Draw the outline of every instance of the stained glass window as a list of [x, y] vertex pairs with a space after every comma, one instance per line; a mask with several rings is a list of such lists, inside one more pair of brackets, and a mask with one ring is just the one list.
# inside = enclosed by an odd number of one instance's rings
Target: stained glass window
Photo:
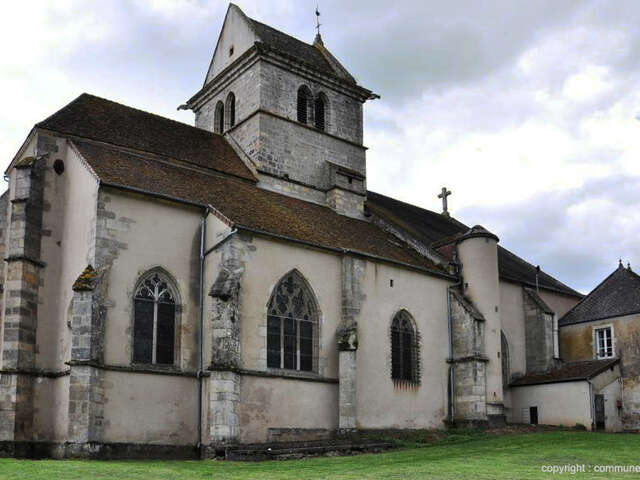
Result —
[[268, 305], [267, 330], [267, 367], [306, 371], [314, 371], [315, 343], [317, 336], [317, 310], [313, 295], [301, 275], [295, 270], [283, 277], [274, 290]]
[[134, 297], [134, 348], [133, 359], [134, 363], [159, 364], [166, 364], [170, 365], [174, 363], [176, 306], [175, 297], [167, 281], [159, 273], [155, 272], [143, 278], [139, 284]]

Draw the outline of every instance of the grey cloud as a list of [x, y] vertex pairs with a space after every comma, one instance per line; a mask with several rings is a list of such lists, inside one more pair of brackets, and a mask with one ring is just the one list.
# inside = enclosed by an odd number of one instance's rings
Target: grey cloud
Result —
[[[509, 202], [503, 206], [495, 207], [480, 206], [463, 208], [457, 213], [460, 219], [470, 224], [480, 223], [491, 230], [496, 231], [501, 238], [501, 244], [535, 264], [540, 264], [543, 268], [577, 289], [585, 292], [589, 291], [616, 267], [618, 257], [631, 262], [640, 261], [640, 245], [636, 240], [640, 235], [640, 225], [632, 225], [624, 230], [620, 228], [640, 207], [640, 177], [613, 176], [586, 182], [580, 189], [545, 192], [520, 202]], [[593, 202], [599, 200], [609, 201], [612, 206], [610, 211], [590, 210], [588, 216], [577, 220], [571, 217], [571, 208], [587, 201]]]

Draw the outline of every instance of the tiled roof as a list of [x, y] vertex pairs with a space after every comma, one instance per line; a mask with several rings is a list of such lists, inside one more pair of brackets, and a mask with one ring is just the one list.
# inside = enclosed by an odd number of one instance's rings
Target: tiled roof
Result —
[[572, 381], [590, 379], [612, 367], [620, 360], [614, 357], [614, 359], [598, 360], [594, 360], [566, 363], [558, 368], [543, 373], [529, 374], [513, 381], [509, 386], [521, 386]]
[[633, 314], [640, 313], [640, 276], [631, 270], [620, 265], [618, 268], [572, 309], [560, 319], [559, 326]]
[[[404, 230], [425, 244], [430, 245], [447, 238], [455, 239], [458, 235], [468, 231], [469, 227], [450, 217], [409, 204], [400, 201], [374, 192], [368, 192], [367, 207], [374, 214]], [[498, 262], [500, 278], [504, 280], [509, 280], [535, 287], [536, 283], [536, 267], [509, 251], [498, 245]], [[540, 288], [551, 290], [577, 297], [582, 297], [581, 294], [549, 275], [541, 271], [538, 279]]]
[[291, 56], [302, 62], [307, 64], [324, 73], [339, 77], [352, 83], [356, 83], [352, 76], [342, 69], [334, 68], [319, 48], [313, 45], [309, 44], [267, 25], [252, 19], [248, 19], [253, 23], [255, 33], [263, 44], [272, 49]]
[[119, 146], [166, 156], [243, 178], [255, 180], [252, 174], [225, 139], [220, 135], [85, 93], [81, 95], [66, 106], [35, 126], [61, 133], [100, 141]]
[[170, 157], [162, 160], [101, 144], [75, 140], [74, 144], [79, 152], [104, 184], [124, 187], [204, 205], [211, 205], [237, 226], [284, 237], [322, 247], [358, 252], [446, 275], [442, 269], [404, 244], [371, 223], [337, 214], [330, 208], [258, 188], [255, 183], [213, 172], [207, 173], [177, 165]]

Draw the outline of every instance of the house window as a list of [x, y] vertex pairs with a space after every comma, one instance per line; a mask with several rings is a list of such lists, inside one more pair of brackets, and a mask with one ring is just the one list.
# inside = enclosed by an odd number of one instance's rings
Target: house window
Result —
[[232, 128], [235, 124], [235, 97], [234, 93], [230, 92], [227, 97], [226, 102], [225, 108], [226, 112], [227, 129]]
[[142, 277], [137, 286], [134, 297], [134, 322], [133, 363], [170, 365], [174, 364], [176, 311], [176, 297], [175, 290], [170, 286], [170, 282], [159, 272], [153, 272]]
[[215, 108], [214, 115], [214, 132], [220, 134], [224, 133], [224, 127], [225, 123], [224, 116], [224, 105], [222, 101], [218, 101]]
[[311, 92], [308, 87], [303, 85], [299, 88], [298, 92], [297, 101], [297, 120], [302, 123], [306, 124], [310, 122], [309, 116], [311, 112], [312, 102], [312, 96]]
[[326, 110], [326, 101], [323, 94], [320, 94], [315, 100], [315, 127], [321, 130], [325, 130], [326, 118], [325, 120]]
[[274, 368], [305, 371], [316, 371], [316, 359], [318, 331], [318, 310], [313, 293], [300, 273], [294, 270], [283, 277], [276, 287], [268, 303], [267, 332], [267, 368]]
[[614, 355], [613, 342], [612, 329], [609, 325], [609, 327], [599, 328], [595, 330], [596, 355], [598, 359], [612, 358]]
[[418, 335], [412, 316], [405, 310], [401, 310], [394, 316], [391, 327], [391, 356], [392, 370], [391, 375], [394, 382], [399, 382], [415, 384], [419, 384], [420, 377], [419, 366], [419, 356]]

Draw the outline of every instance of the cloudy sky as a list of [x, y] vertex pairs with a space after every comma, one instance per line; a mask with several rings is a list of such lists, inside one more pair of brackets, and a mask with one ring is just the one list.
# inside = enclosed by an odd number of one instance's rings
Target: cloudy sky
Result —
[[[503, 245], [583, 292], [587, 292], [616, 267], [618, 258], [640, 264], [640, 76], [640, 2], [616, 0], [456, 0], [445, 2], [438, 0], [320, 0], [323, 39], [325, 43], [361, 83], [383, 97], [365, 106], [365, 142], [368, 147], [368, 188], [437, 211], [441, 206], [436, 196], [443, 184], [453, 190], [450, 205], [454, 216], [469, 224], [482, 224], [499, 235]], [[176, 108], [201, 87], [227, 5], [226, 1], [116, 0], [93, 2], [85, 0], [22, 1], [4, 5], [0, 31], [0, 158], [4, 169], [32, 126], [85, 91], [189, 123], [194, 120], [191, 112], [176, 112]], [[313, 40], [315, 0], [237, 0], [237, 4], [251, 16], [304, 40]]]

